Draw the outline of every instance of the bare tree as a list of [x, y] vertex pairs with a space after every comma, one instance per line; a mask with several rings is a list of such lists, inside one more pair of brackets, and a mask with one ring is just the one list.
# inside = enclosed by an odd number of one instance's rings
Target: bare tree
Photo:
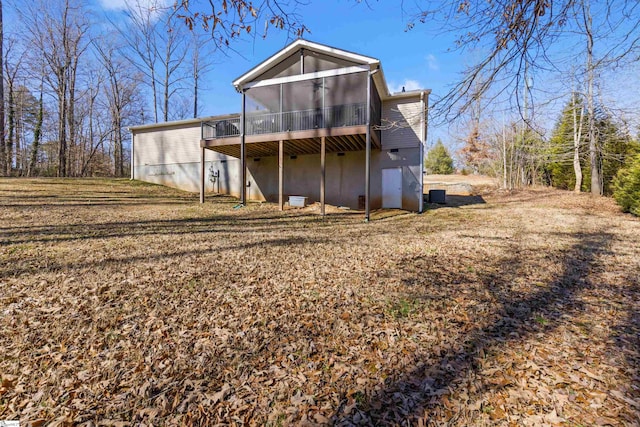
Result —
[[3, 63], [4, 56], [3, 52], [4, 40], [3, 15], [3, 7], [2, 0], [0, 0], [0, 175], [3, 175], [7, 173], [7, 168], [10, 168], [10, 162], [7, 163], [5, 143], [5, 125], [4, 96], [4, 68]]
[[41, 140], [44, 116], [44, 104], [43, 100], [44, 84], [44, 76], [41, 75], [39, 90], [39, 95], [35, 126], [34, 127], [34, 133], [29, 162], [29, 165], [27, 171], [27, 176], [32, 176], [35, 174]]
[[102, 68], [106, 74], [107, 83], [103, 86], [109, 113], [111, 127], [110, 132], [114, 146], [114, 172], [116, 176], [124, 176], [124, 121], [132, 112], [127, 110], [134, 102], [138, 86], [135, 80], [135, 74], [117, 48], [106, 40], [102, 40], [93, 43], [95, 51], [99, 57]]
[[74, 3], [75, 0], [60, 0], [34, 3], [26, 9], [25, 22], [31, 30], [33, 39], [33, 44], [45, 62], [45, 81], [52, 90], [57, 103], [58, 165], [57, 176], [67, 176], [71, 174], [71, 160], [69, 146], [73, 148], [74, 140], [77, 136], [77, 121], [75, 110], [77, 77], [80, 64], [80, 59], [88, 45], [88, 31], [90, 27], [88, 20], [81, 4]]
[[257, 35], [256, 28], [263, 28], [261, 36], [266, 37], [270, 28], [288, 32], [290, 37], [301, 37], [310, 30], [303, 23], [299, 10], [299, 6], [306, 3], [296, 0], [262, 0], [255, 3], [250, 1], [242, 0], [211, 0], [205, 7], [200, 6], [198, 1], [178, 0], [176, 10], [178, 17], [183, 19], [187, 26], [192, 30], [199, 27], [207, 33], [218, 48], [229, 48], [234, 40], [246, 35]]
[[[592, 2], [584, 0], [503, 0], [484, 1], [454, 0], [442, 2], [424, 0], [418, 3], [420, 10], [409, 23], [409, 29], [421, 22], [435, 22], [458, 35], [456, 44], [460, 50], [482, 48], [488, 54], [465, 72], [462, 79], [439, 101], [433, 104], [441, 118], [449, 119], [457, 116], [472, 105], [473, 101], [493, 88], [494, 99], [507, 92], [516, 93], [515, 99], [521, 99], [517, 96], [527, 64], [534, 65], [540, 69], [561, 71], [557, 53], [550, 51], [559, 43], [565, 43], [570, 36], [584, 36], [586, 41], [585, 59], [587, 114], [587, 132], [590, 145], [592, 193], [602, 195], [602, 177], [599, 169], [597, 136], [595, 129], [594, 85], [595, 69], [620, 64], [627, 59], [636, 59], [630, 53], [637, 52], [640, 46], [640, 4], [636, 2], [615, 2], [611, 0]], [[598, 59], [594, 57], [594, 46], [597, 41], [603, 42]], [[573, 52], [564, 51], [564, 59], [572, 58]], [[593, 16], [598, 16], [600, 22], [596, 27], [593, 23]], [[591, 9], [591, 5], [598, 6], [597, 15]]]
[[148, 86], [150, 90], [152, 99], [152, 107], [154, 122], [159, 122], [158, 107], [158, 89], [157, 64], [159, 60], [159, 50], [157, 36], [157, 14], [160, 13], [158, 5], [149, 7], [144, 5], [141, 1], [128, 3], [125, 12], [128, 19], [126, 26], [113, 24], [119, 31], [128, 48], [126, 55], [144, 77], [141, 82]]
[[577, 100], [575, 91], [572, 94], [572, 108], [573, 130], [573, 164], [575, 176], [575, 181], [574, 192], [581, 192], [583, 176], [580, 160], [580, 155], [582, 143], [582, 134], [584, 110], [582, 103], [580, 103], [580, 112], [578, 116]]

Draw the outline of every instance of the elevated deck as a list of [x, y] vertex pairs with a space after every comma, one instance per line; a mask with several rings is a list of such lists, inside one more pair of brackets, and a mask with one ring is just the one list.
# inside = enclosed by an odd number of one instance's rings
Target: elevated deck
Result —
[[[276, 113], [247, 114], [245, 126], [246, 130], [245, 138], [247, 157], [278, 156], [279, 142], [284, 141], [284, 151], [286, 155], [313, 154], [320, 152], [320, 138], [325, 138], [327, 152], [341, 152], [366, 150], [366, 104], [352, 104], [324, 108]], [[236, 158], [240, 158], [240, 115], [222, 120], [203, 122], [201, 147], [219, 152]], [[375, 130], [372, 134], [372, 146], [380, 149], [380, 138]]]

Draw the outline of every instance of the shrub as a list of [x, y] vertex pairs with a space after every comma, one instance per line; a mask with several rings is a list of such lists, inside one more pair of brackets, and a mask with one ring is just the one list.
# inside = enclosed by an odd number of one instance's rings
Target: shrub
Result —
[[640, 154], [636, 154], [627, 165], [618, 171], [613, 183], [613, 196], [616, 201], [622, 208], [624, 212], [629, 212], [640, 217]]

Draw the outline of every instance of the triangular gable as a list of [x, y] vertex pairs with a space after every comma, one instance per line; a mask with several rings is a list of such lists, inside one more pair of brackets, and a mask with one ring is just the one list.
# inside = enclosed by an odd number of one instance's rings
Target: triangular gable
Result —
[[305, 49], [305, 72], [313, 72], [356, 65], [368, 65], [373, 69], [380, 63], [377, 59], [305, 40], [300, 39], [295, 41], [286, 47], [236, 79], [232, 84], [238, 89], [248, 83], [265, 79], [288, 76], [300, 73], [300, 50]]

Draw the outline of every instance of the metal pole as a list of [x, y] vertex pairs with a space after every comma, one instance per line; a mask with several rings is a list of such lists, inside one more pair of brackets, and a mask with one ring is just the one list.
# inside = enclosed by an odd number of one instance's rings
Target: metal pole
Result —
[[321, 176], [320, 195], [321, 211], [321, 215], [324, 216], [325, 214], [325, 181], [326, 175], [325, 170], [326, 162], [326, 140], [325, 136], [321, 136]]
[[281, 211], [284, 210], [284, 193], [283, 195], [284, 189], [284, 141], [280, 139], [279, 144], [278, 162], [279, 172], [279, 207]]
[[370, 70], [367, 74], [367, 78], [366, 109], [366, 146], [365, 169], [365, 222], [369, 222], [370, 218], [370, 195], [371, 155], [371, 142], [370, 119], [371, 112], [370, 108], [371, 86], [371, 73]]
[[246, 205], [246, 143], [245, 139], [246, 125], [246, 119], [245, 115], [246, 109], [246, 96], [244, 88], [242, 91], [242, 103], [240, 125], [240, 165], [241, 171], [240, 175], [241, 179], [240, 201], [242, 205]]

